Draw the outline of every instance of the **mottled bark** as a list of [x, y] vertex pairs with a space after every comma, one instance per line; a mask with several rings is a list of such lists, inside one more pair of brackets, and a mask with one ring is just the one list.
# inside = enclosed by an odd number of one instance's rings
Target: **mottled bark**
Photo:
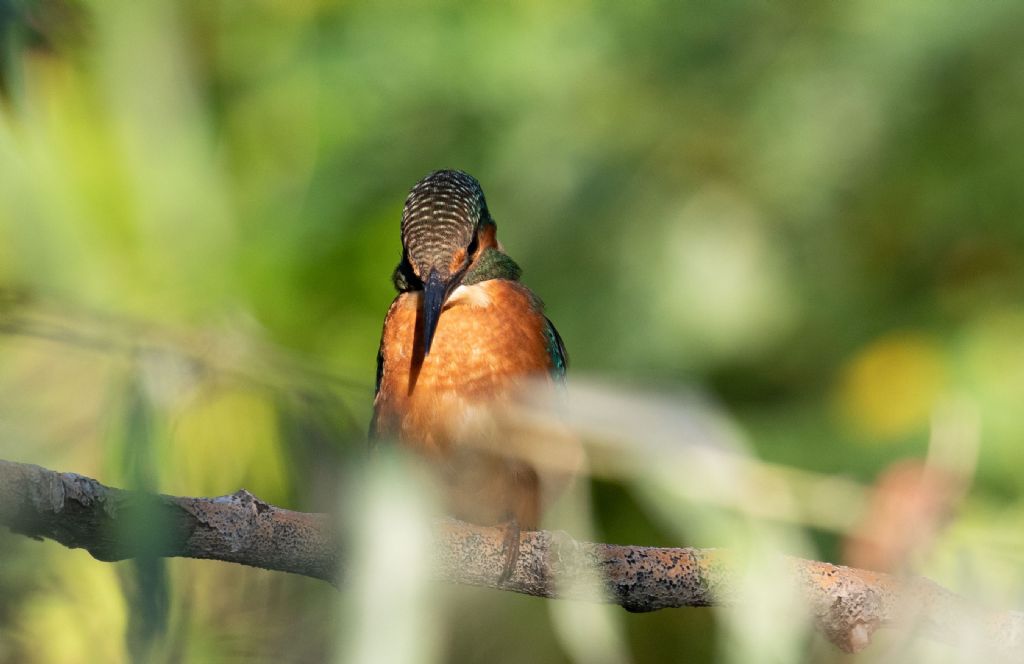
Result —
[[[146, 555], [175, 556], [219, 560], [335, 581], [342, 562], [341, 549], [330, 515], [289, 511], [266, 504], [244, 490], [219, 498], [187, 498], [124, 491], [72, 473], [57, 473], [37, 466], [0, 461], [0, 524], [31, 537], [52, 539], [69, 547], [86, 549], [99, 560], [112, 561]], [[562, 532], [522, 532], [516, 567], [508, 580], [499, 583], [506, 558], [503, 551], [504, 530], [443, 519], [436, 524], [436, 577], [444, 581], [492, 587], [534, 596], [611, 602], [635, 612], [736, 603], [738, 595], [736, 564], [730, 553], [718, 549], [660, 548], [578, 542]], [[821, 631], [837, 646], [852, 653], [865, 647], [878, 627], [916, 626], [938, 640], [960, 633], [966, 623], [984, 631], [993, 649], [1024, 658], [1024, 614], [1016, 612], [991, 613], [972, 608], [964, 599], [924, 578], [903, 578], [820, 562], [789, 558], [787, 564]], [[157, 539], [132, 537], [130, 526], [142, 520], [159, 523], [164, 535]]]
[[[243, 489], [229, 496], [210, 498], [189, 498], [134, 492], [108, 487], [93, 479], [70, 473], [58, 473], [37, 466], [0, 461], [0, 524], [29, 537], [52, 539], [70, 548], [82, 548], [101, 561], [114, 561], [146, 555], [214, 559], [330, 580], [337, 574], [339, 554], [328, 515], [297, 512], [271, 507]], [[132, 537], [132, 530], [157, 522], [162, 530], [159, 537]]]

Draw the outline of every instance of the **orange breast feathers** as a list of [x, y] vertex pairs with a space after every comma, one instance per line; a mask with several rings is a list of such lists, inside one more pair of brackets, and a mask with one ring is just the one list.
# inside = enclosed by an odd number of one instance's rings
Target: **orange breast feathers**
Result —
[[401, 293], [394, 301], [385, 320], [381, 346], [382, 372], [375, 404], [374, 437], [395, 440], [425, 457], [437, 467], [450, 514], [458, 518], [489, 526], [514, 518], [523, 528], [537, 528], [542, 506], [562, 489], [582, 459], [579, 444], [560, 431], [539, 432], [511, 424], [517, 419], [509, 410], [525, 388], [535, 397], [538, 390], [554, 387], [546, 319], [531, 292], [518, 282], [496, 279], [458, 287], [450, 296], [439, 319], [430, 354], [423, 357], [421, 292]]

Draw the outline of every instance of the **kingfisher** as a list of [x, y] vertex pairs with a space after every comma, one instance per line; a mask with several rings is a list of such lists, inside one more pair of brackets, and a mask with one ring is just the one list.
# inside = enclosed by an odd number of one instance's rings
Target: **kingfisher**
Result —
[[[526, 389], [533, 395], [550, 387], [554, 395], [565, 378], [568, 357], [561, 337], [545, 314], [541, 300], [519, 281], [521, 268], [503, 251], [479, 181], [460, 170], [436, 170], [413, 186], [404, 204], [401, 221], [402, 259], [392, 275], [397, 294], [385, 318], [377, 361], [376, 391], [370, 439], [390, 439], [422, 456], [437, 472], [449, 515], [478, 525], [506, 526], [506, 565], [502, 579], [509, 575], [517, 555], [520, 529], [538, 529], [542, 510], [567, 482], [574, 462], [545, 464], [545, 448], [565, 443], [524, 439], [524, 434], [496, 424], [502, 406]], [[550, 457], [574, 459], [575, 451], [554, 450]]]

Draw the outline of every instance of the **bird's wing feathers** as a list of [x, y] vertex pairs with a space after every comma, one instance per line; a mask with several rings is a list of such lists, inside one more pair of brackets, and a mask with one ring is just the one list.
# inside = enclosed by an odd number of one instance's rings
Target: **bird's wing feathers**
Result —
[[[383, 374], [384, 367], [383, 344], [383, 340], [377, 355], [377, 362], [375, 388], [375, 402], [380, 390]], [[379, 438], [378, 411], [375, 404], [375, 406], [369, 429], [368, 438], [371, 445]]]
[[548, 345], [547, 349], [551, 360], [551, 372], [553, 377], [560, 382], [564, 382], [568, 364], [568, 355], [563, 341], [560, 335], [551, 320], [545, 317], [546, 325], [546, 333], [548, 341]]

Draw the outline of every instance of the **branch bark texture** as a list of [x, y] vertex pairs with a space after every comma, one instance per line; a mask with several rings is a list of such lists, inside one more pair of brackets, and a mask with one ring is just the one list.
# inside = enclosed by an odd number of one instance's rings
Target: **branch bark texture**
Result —
[[[33, 538], [49, 538], [71, 548], [84, 548], [99, 560], [112, 561], [142, 556], [186, 557], [226, 561], [336, 582], [344, 558], [332, 517], [325, 514], [294, 512], [269, 505], [244, 490], [218, 498], [189, 498], [125, 491], [73, 473], [59, 473], [32, 465], [0, 461], [0, 525]], [[495, 588], [540, 597], [612, 602], [637, 613], [670, 608], [735, 604], [740, 593], [736, 561], [728, 552], [716, 549], [638, 547], [582, 542], [554, 531], [522, 532], [516, 567], [508, 580], [500, 581], [505, 561], [504, 530], [442, 519], [435, 526], [435, 577], [444, 581]], [[987, 612], [970, 606], [966, 600], [922, 577], [906, 578], [791, 557], [784, 560], [819, 629], [841, 649], [852, 653], [867, 646], [878, 627], [915, 626], [942, 641], [971, 625], [983, 631], [994, 650], [1024, 660], [1024, 614], [1017, 612]], [[159, 531], [159, 537], [137, 535], [142, 522]]]

